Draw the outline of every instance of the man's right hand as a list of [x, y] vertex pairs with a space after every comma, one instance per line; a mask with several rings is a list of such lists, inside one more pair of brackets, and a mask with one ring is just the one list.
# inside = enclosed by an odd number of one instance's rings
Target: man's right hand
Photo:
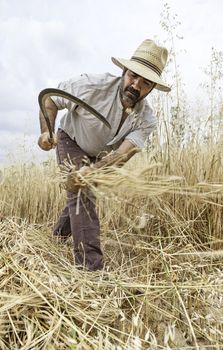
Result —
[[53, 138], [51, 141], [50, 137], [49, 132], [45, 132], [41, 134], [38, 140], [38, 144], [41, 149], [45, 151], [48, 151], [56, 147], [57, 143], [57, 138], [55, 134], [53, 134]]

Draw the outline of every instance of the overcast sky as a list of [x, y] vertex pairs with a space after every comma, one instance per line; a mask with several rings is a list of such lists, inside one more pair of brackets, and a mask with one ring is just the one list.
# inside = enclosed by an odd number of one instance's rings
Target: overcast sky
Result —
[[[37, 96], [39, 91], [47, 87], [57, 87], [59, 82], [83, 72], [96, 73], [110, 72], [119, 75], [120, 71], [111, 61], [111, 56], [130, 58], [137, 46], [146, 38], [158, 38], [160, 43], [166, 39], [166, 33], [160, 25], [161, 15], [166, 1], [160, 0], [151, 1], [146, 0], [26, 0], [0, 0], [0, 75], [1, 79], [0, 90], [0, 164], [5, 164], [10, 152], [10, 158], [21, 157], [21, 149], [25, 146], [32, 156], [41, 157], [45, 152], [37, 149], [36, 142], [39, 132]], [[181, 51], [178, 59], [187, 94], [191, 99], [199, 93], [198, 85], [205, 79], [202, 69], [209, 63], [212, 46], [218, 50], [222, 50], [222, 39], [223, 27], [222, 22], [223, 0], [170, 0], [171, 14], [176, 13], [181, 24], [178, 29], [178, 34], [185, 38], [177, 43], [177, 50]]]

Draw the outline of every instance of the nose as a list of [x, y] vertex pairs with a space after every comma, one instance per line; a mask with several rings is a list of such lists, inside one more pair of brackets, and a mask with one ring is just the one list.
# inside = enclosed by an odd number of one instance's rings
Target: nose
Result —
[[140, 77], [136, 77], [135, 79], [134, 77], [134, 80], [132, 84], [132, 86], [135, 90], [139, 91], [141, 90], [142, 80], [144, 80]]

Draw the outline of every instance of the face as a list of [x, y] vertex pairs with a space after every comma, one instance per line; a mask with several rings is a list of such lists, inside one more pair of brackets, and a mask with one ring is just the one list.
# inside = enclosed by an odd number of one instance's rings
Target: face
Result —
[[122, 104], [124, 108], [133, 107], [136, 103], [144, 98], [152, 91], [156, 84], [144, 78], [129, 70], [126, 70], [123, 75], [122, 78], [120, 89], [120, 96]]

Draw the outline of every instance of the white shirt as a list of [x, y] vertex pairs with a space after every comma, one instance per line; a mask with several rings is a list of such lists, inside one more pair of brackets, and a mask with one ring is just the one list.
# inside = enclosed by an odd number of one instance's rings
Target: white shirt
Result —
[[59, 110], [67, 108], [67, 112], [62, 118], [60, 124], [60, 128], [66, 132], [71, 138], [76, 140], [77, 144], [90, 156], [96, 156], [103, 151], [110, 151], [113, 149], [117, 149], [122, 142], [127, 139], [139, 148], [143, 148], [149, 135], [154, 129], [157, 123], [157, 119], [154, 115], [152, 110], [147, 101], [144, 99], [136, 104], [134, 108], [134, 113], [130, 113], [124, 122], [117, 135], [116, 134], [122, 117], [123, 109], [119, 94], [119, 90], [121, 78], [114, 76], [109, 73], [93, 75], [83, 74], [80, 76], [59, 84], [58, 88], [67, 92], [83, 100], [106, 118], [111, 126], [111, 130], [94, 116], [82, 108], [71, 102], [60, 97], [51, 97]]

